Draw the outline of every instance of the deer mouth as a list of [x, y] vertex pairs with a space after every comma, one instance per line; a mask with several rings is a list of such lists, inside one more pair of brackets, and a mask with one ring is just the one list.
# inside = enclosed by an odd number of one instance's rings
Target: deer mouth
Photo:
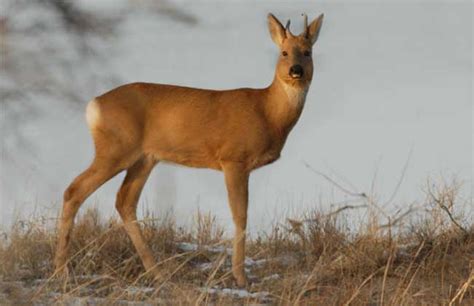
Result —
[[302, 79], [303, 75], [302, 73], [291, 73], [290, 76], [291, 78], [297, 80]]

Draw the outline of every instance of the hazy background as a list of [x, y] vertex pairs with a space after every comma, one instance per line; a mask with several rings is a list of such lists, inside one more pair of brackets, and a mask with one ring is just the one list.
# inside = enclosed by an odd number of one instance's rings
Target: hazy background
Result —
[[[0, 224], [7, 227], [15, 217], [35, 214], [56, 216], [60, 210], [63, 191], [74, 177], [87, 167], [93, 155], [93, 147], [84, 118], [85, 105], [92, 98], [120, 84], [136, 81], [167, 83], [217, 89], [267, 86], [272, 80], [278, 51], [270, 39], [266, 25], [266, 14], [271, 11], [284, 22], [291, 17], [293, 33], [302, 31], [302, 12], [307, 12], [311, 20], [324, 11], [325, 18], [321, 34], [314, 51], [316, 72], [301, 119], [292, 132], [279, 162], [256, 171], [251, 176], [249, 219], [251, 231], [266, 229], [271, 222], [285, 214], [311, 208], [343, 205], [352, 199], [306, 167], [305, 163], [335, 180], [350, 191], [369, 193], [385, 204], [388, 211], [398, 209], [423, 198], [422, 190], [428, 178], [457, 178], [464, 183], [463, 197], [472, 203], [473, 128], [472, 123], [472, 2], [356, 2], [237, 1], [225, 4], [217, 1], [109, 1], [0, 0], [0, 35], [1, 63], [0, 80], [1, 130]], [[222, 175], [218, 172], [158, 164], [142, 195], [140, 211], [148, 209], [161, 217], [165, 211], [173, 214], [180, 223], [187, 225], [198, 207], [203, 212], [211, 211], [224, 226], [231, 222]], [[95, 205], [107, 215], [114, 214], [114, 197], [124, 174], [112, 180], [90, 197], [84, 207]], [[403, 173], [402, 184], [396, 188]]]

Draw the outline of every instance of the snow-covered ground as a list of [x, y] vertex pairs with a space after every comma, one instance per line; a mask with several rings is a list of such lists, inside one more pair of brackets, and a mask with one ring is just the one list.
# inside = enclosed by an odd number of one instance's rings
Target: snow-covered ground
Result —
[[[294, 33], [302, 29], [301, 12], [307, 12], [311, 19], [324, 11], [325, 19], [320, 38], [315, 48], [315, 76], [302, 117], [290, 136], [280, 160], [274, 164], [254, 172], [251, 178], [249, 220], [251, 232], [266, 229], [272, 222], [288, 212], [295, 212], [325, 203], [347, 199], [334, 186], [308, 169], [304, 163], [333, 177], [351, 191], [369, 193], [375, 176], [375, 189], [382, 203], [391, 197], [408, 159], [408, 166], [395, 200], [390, 205], [402, 205], [422, 196], [420, 190], [429, 175], [456, 176], [465, 182], [469, 197], [472, 185], [472, 6], [469, 2], [443, 3], [404, 3], [387, 2], [376, 4], [340, 2], [230, 2], [172, 1], [152, 9], [165, 10], [175, 9], [179, 14], [159, 14], [128, 1], [96, 1], [80, 0], [81, 5], [92, 11], [126, 11], [115, 35], [95, 43], [102, 59], [77, 63], [76, 81], [81, 87], [82, 105], [77, 105], [40, 96], [31, 104], [40, 110], [40, 116], [26, 119], [21, 124], [21, 132], [34, 145], [10, 151], [10, 142], [2, 142], [0, 193], [0, 224], [8, 225], [15, 215], [28, 216], [33, 211], [55, 215], [59, 211], [62, 193], [69, 183], [91, 160], [93, 149], [82, 112], [88, 100], [115, 85], [135, 81], [169, 83], [206, 88], [263, 87], [271, 82], [278, 51], [270, 39], [266, 25], [266, 14], [272, 12], [283, 20], [291, 18]], [[198, 206], [202, 211], [212, 211], [226, 227], [231, 224], [222, 175], [215, 171], [160, 165], [155, 170], [142, 195], [141, 211], [147, 209], [159, 216], [165, 211], [172, 211], [179, 223], [188, 224]], [[106, 214], [114, 213], [113, 202], [123, 175], [119, 175], [91, 197], [85, 207], [94, 203]], [[44, 53], [43, 57], [53, 64], [65, 57], [74, 57], [74, 49], [61, 39], [61, 33], [52, 33], [65, 53], [59, 55]], [[34, 49], [34, 36], [14, 37], [16, 43]], [[95, 77], [99, 80], [107, 73], [117, 78], [109, 83], [81, 82]], [[20, 22], [36, 12], [25, 12], [14, 18]], [[0, 74], [2, 86], [11, 81], [8, 76]], [[20, 67], [24, 73], [35, 73], [33, 67]], [[24, 163], [24, 159], [33, 160], [34, 167]]]

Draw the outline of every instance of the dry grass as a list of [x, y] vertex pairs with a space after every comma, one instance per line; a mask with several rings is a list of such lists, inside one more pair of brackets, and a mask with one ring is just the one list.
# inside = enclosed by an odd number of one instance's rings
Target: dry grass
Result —
[[141, 223], [147, 239], [158, 259], [161, 273], [158, 279], [152, 280], [144, 271], [130, 241], [120, 223], [114, 219], [103, 221], [95, 210], [89, 210], [77, 221], [72, 241], [71, 275], [67, 280], [52, 278], [52, 261], [56, 236], [48, 220], [17, 222], [0, 240], [0, 304], [11, 305], [28, 304], [105, 305], [207, 304], [222, 305], [234, 304], [323, 305], [474, 305], [474, 228], [467, 218], [457, 217], [455, 208], [457, 188], [444, 186], [438, 188], [430, 187], [425, 203], [419, 204], [420, 210], [408, 213], [399, 212], [398, 216], [382, 216], [371, 199], [365, 195], [361, 195], [367, 211], [367, 221], [359, 227], [349, 224], [352, 205], [329, 213], [313, 212], [296, 219], [288, 219], [277, 225], [268, 233], [248, 240], [247, 270], [253, 284], [245, 291], [231, 290], [233, 281], [230, 275], [229, 241], [224, 239], [224, 232], [211, 216], [198, 213], [196, 224], [191, 230], [177, 228], [171, 219], [159, 221], [147, 218]]

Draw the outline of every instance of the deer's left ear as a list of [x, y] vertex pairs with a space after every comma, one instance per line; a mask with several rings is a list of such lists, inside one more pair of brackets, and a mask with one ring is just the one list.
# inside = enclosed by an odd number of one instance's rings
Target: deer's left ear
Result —
[[307, 29], [307, 35], [313, 45], [317, 40], [319, 35], [323, 20], [324, 14], [321, 14], [320, 16], [311, 22]]

